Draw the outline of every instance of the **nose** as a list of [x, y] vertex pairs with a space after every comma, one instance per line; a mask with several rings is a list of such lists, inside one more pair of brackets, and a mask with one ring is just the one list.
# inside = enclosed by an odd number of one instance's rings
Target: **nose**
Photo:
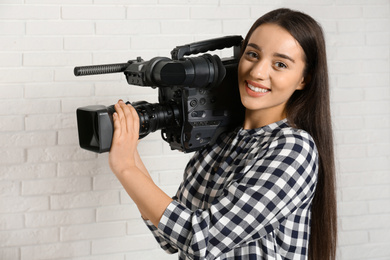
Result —
[[251, 76], [256, 79], [263, 80], [268, 78], [269, 76], [269, 70], [270, 66], [268, 62], [266, 60], [262, 59], [253, 64], [253, 65], [250, 71], [250, 76]]

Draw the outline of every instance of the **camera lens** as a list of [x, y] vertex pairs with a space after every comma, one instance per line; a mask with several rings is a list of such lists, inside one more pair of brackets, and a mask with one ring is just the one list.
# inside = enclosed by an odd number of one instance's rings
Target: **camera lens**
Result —
[[133, 103], [132, 104], [137, 111], [140, 119], [140, 133], [139, 131], [140, 138], [144, 137], [150, 133], [158, 130], [176, 126], [180, 125], [181, 118], [179, 109], [175, 103], [169, 104], [158, 104], [160, 103], [152, 104], [142, 101]]

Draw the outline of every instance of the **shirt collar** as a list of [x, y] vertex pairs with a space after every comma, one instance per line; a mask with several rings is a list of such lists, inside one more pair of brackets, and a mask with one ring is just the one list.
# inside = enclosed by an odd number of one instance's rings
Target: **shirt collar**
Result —
[[279, 129], [287, 127], [289, 127], [289, 125], [287, 119], [288, 118], [285, 118], [281, 120], [262, 127], [253, 129], [244, 129], [241, 127], [240, 127], [236, 130], [238, 135], [243, 137], [246, 136], [254, 136], [263, 134], [266, 132], [272, 133], [275, 129]]

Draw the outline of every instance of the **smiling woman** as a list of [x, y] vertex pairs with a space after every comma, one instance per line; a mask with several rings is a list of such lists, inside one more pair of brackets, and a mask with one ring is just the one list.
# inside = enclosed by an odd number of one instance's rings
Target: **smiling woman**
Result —
[[330, 121], [327, 69], [324, 40], [320, 26], [308, 15], [286, 9], [278, 9], [267, 14], [256, 21], [244, 40], [238, 70], [238, 84], [242, 102], [246, 109], [244, 124], [233, 131], [221, 135], [214, 145], [210, 145], [195, 153], [185, 169], [183, 180], [175, 196], [171, 198], [155, 185], [137, 151], [139, 117], [133, 108], [120, 100], [115, 107], [113, 140], [109, 158], [111, 168], [137, 206], [147, 225], [162, 248], [169, 253], [179, 252], [180, 259], [335, 259], [336, 219], [332, 133]]
[[238, 75], [241, 100], [246, 109], [246, 118], [244, 128], [248, 129], [261, 127], [280, 120], [286, 117], [285, 107], [288, 100], [294, 91], [303, 89], [305, 85], [304, 68], [305, 70], [305, 54], [299, 44], [288, 31], [277, 25], [273, 24], [265, 24], [258, 27], [253, 33], [240, 61]]

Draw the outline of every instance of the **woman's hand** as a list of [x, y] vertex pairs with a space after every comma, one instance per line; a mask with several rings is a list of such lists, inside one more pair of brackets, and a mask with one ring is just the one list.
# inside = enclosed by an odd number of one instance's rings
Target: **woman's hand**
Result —
[[141, 160], [137, 151], [137, 145], [139, 137], [139, 119], [138, 114], [134, 108], [130, 105], [126, 105], [121, 99], [115, 106], [116, 113], [113, 114], [114, 127], [114, 131], [111, 149], [109, 155], [109, 162], [111, 169], [117, 177], [128, 194], [137, 205], [144, 219], [149, 219], [157, 227], [161, 217], [172, 199], [156, 186], [147, 171]]
[[123, 173], [124, 171], [136, 166], [135, 156], [136, 154], [137, 144], [139, 136], [139, 118], [137, 113], [135, 109], [130, 105], [125, 104], [121, 99], [115, 106], [116, 111], [113, 115], [114, 129], [113, 138], [111, 148], [109, 155], [109, 164], [112, 171], [117, 175]]

